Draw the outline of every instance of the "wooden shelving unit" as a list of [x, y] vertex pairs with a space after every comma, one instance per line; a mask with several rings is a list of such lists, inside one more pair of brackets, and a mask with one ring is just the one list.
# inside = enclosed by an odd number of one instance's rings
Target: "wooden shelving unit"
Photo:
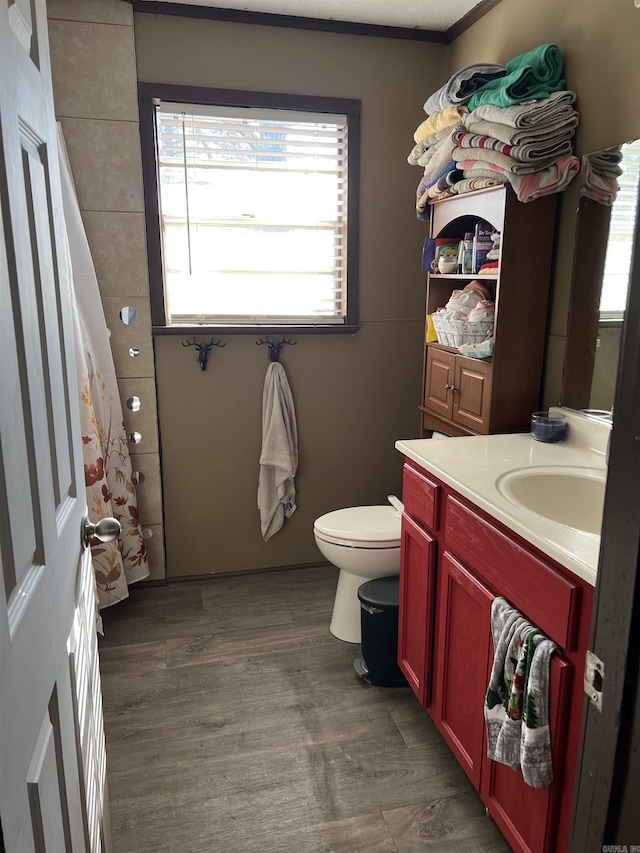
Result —
[[494, 351], [491, 359], [475, 359], [463, 356], [453, 347], [425, 343], [424, 356], [423, 393], [420, 409], [422, 416], [422, 434], [426, 436], [437, 430], [452, 435], [467, 435], [527, 431], [531, 412], [539, 409], [557, 196], [553, 194], [525, 204], [518, 202], [510, 187], [502, 186], [437, 201], [432, 206], [430, 237], [461, 238], [481, 220], [489, 221], [501, 235], [500, 267], [497, 275], [469, 275], [429, 273], [427, 279], [426, 315], [446, 304], [453, 291], [476, 279], [488, 288], [495, 302]]

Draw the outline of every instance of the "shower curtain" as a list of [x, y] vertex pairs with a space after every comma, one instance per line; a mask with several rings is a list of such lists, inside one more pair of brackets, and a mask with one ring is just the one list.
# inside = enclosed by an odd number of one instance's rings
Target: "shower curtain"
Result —
[[[149, 573], [144, 542], [139, 524], [135, 488], [132, 482], [131, 464], [110, 343], [95, 272], [81, 216], [61, 125], [58, 122], [58, 148], [64, 215], [67, 233], [74, 293], [74, 320], [85, 482], [89, 519], [94, 523], [104, 517], [113, 516], [121, 522], [122, 532], [118, 540], [107, 544], [93, 539], [91, 547], [99, 609], [115, 604], [128, 596], [128, 585], [147, 577]], [[102, 628], [98, 616], [98, 630]]]

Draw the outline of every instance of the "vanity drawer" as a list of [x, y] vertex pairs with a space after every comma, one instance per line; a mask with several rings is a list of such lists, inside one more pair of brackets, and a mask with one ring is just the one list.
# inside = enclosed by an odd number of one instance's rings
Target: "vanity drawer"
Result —
[[568, 580], [551, 566], [499, 530], [455, 498], [448, 495], [446, 509], [445, 538], [447, 550], [458, 556], [484, 580], [493, 587], [536, 626], [565, 650], [570, 651], [575, 647], [582, 591], [579, 585]]
[[440, 485], [430, 480], [425, 473], [405, 463], [403, 470], [403, 480], [402, 499], [406, 513], [431, 531], [438, 531], [440, 498], [442, 489]]

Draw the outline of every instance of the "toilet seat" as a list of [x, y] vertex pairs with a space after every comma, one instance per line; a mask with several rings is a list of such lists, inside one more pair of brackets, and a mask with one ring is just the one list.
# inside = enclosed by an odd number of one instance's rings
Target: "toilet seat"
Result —
[[316, 537], [326, 542], [345, 547], [367, 549], [387, 549], [400, 547], [401, 527], [401, 520], [396, 510], [387, 504], [382, 506], [364, 506], [347, 508], [330, 512], [318, 518], [314, 524], [314, 533]]

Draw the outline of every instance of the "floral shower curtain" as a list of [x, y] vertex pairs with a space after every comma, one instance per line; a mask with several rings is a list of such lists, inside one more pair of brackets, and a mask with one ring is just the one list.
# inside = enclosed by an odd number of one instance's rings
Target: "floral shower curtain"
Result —
[[58, 145], [64, 214], [68, 238], [75, 300], [76, 362], [77, 367], [87, 505], [89, 518], [94, 523], [104, 517], [116, 517], [122, 525], [122, 532], [118, 540], [106, 544], [94, 539], [91, 544], [92, 558], [100, 609], [115, 604], [128, 596], [128, 585], [147, 577], [149, 573], [144, 542], [139, 524], [135, 488], [132, 482], [131, 464], [110, 343], [95, 272], [81, 217], [61, 126], [58, 123]]

